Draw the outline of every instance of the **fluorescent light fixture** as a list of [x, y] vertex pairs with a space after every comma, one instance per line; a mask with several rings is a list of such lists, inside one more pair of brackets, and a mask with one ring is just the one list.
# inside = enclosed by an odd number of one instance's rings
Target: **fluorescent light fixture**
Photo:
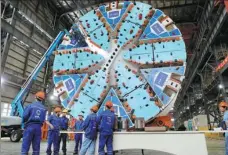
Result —
[[222, 86], [224, 85], [220, 84], [218, 85], [219, 89], [222, 89], [224, 87]]
[[5, 82], [5, 80], [2, 76], [1, 79], [1, 84]]
[[40, 55], [41, 55], [43, 54], [38, 51], [34, 49], [33, 50], [33, 51]]
[[50, 95], [50, 99], [53, 100], [54, 98], [53, 94], [51, 97]]

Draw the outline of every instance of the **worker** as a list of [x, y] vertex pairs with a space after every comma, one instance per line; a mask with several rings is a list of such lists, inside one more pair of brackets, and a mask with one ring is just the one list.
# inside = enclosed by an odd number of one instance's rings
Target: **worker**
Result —
[[114, 107], [111, 107], [110, 110], [111, 112], [115, 113], [115, 111]]
[[33, 155], [39, 155], [40, 153], [40, 148], [41, 132], [41, 128], [45, 120], [46, 112], [47, 111], [42, 103], [45, 99], [45, 93], [41, 91], [35, 94], [35, 101], [31, 104], [26, 107], [23, 114], [22, 122], [24, 125], [23, 139], [22, 146], [21, 155], [28, 155], [31, 143], [32, 143], [33, 149]]
[[[77, 155], [78, 153], [78, 148], [82, 149], [81, 148], [82, 142], [82, 133], [76, 133], [75, 136], [75, 142], [74, 155]], [[79, 131], [77, 132], [83, 131], [82, 124], [83, 126], [83, 114], [79, 114], [78, 117], [80, 118], [76, 121], [75, 126], [75, 131]]]
[[[222, 101], [221, 103], [220, 101], [219, 108], [220, 111], [223, 115], [223, 122], [225, 122], [221, 124], [224, 124], [222, 126], [223, 130], [227, 130], [228, 124], [228, 109], [227, 111], [228, 104], [226, 102]], [[225, 133], [225, 145], [226, 155], [228, 155], [228, 133]]]
[[51, 155], [52, 153], [51, 147], [53, 143], [54, 151], [54, 155], [58, 155], [59, 153], [59, 138], [61, 122], [60, 116], [61, 112], [62, 111], [60, 107], [56, 106], [54, 110], [54, 114], [49, 116], [47, 121], [46, 121], [49, 127], [48, 132], [48, 144], [47, 149], [46, 151], [47, 155]]
[[83, 142], [82, 147], [80, 151], [80, 155], [86, 155], [86, 152], [88, 152], [88, 155], [94, 155], [95, 153], [95, 147], [97, 135], [97, 116], [96, 114], [98, 110], [97, 104], [90, 109], [91, 113], [91, 114], [88, 115], [83, 124], [83, 127], [82, 127], [85, 132], [85, 137]]
[[[68, 118], [66, 116], [68, 112], [67, 108], [66, 110], [65, 108], [62, 112], [62, 117], [60, 117], [61, 122], [60, 127], [61, 130], [63, 130], [67, 131], [69, 124], [70, 123]], [[68, 135], [67, 133], [60, 133], [59, 140], [59, 146], [60, 148], [61, 139], [62, 141], [62, 150], [64, 155], [66, 155], [66, 151], [67, 151], [66, 147], [66, 143]]]
[[113, 145], [112, 147], [113, 139], [113, 133], [115, 122], [115, 114], [109, 110], [113, 107], [113, 103], [111, 101], [107, 101], [105, 105], [107, 109], [101, 113], [98, 117], [98, 127], [100, 132], [99, 141], [99, 150], [98, 148], [99, 155], [103, 155], [105, 154], [104, 150], [105, 144], [107, 148], [107, 154], [109, 155], [113, 155]]

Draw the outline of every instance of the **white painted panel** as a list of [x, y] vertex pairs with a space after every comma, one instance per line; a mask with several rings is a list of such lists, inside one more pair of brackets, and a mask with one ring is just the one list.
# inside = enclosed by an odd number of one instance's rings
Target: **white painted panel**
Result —
[[[13, 87], [3, 84], [2, 87], [3, 90], [4, 88], [4, 91], [2, 91], [2, 96], [1, 100], [2, 102], [6, 102], [11, 103], [14, 98], [15, 98], [19, 91], [19, 87], [18, 89], [14, 87]], [[30, 93], [28, 97], [27, 98], [26, 102], [32, 102], [34, 99], [34, 95]]]
[[32, 67], [34, 67], [38, 64], [30, 60], [28, 60], [28, 65]]
[[21, 62], [9, 56], [7, 58], [7, 63], [18, 67], [19, 68], [23, 70], [24, 68], [24, 63]]
[[[9, 64], [6, 64], [5, 69], [5, 73], [13, 74], [13, 75], [22, 77], [23, 76], [23, 72], [20, 72], [19, 74], [19, 72], [12, 69], [13, 67], [13, 65], [11, 69]], [[15, 68], [15, 67], [14, 66], [14, 68]]]
[[[43, 82], [43, 76], [42, 78], [39, 74], [37, 77], [37, 79], [39, 82]], [[26, 74], [26, 76], [29, 76], [30, 74], [31, 73], [27, 71]]]
[[35, 33], [34, 32], [33, 39], [34, 40], [44, 47], [45, 48], [49, 47], [48, 46], [48, 41], [47, 41], [45, 36], [44, 35], [42, 36], [38, 34], [37, 33], [39, 32]]
[[[30, 54], [29, 57], [29, 59], [32, 59], [33, 61], [38, 63], [40, 59], [39, 59], [36, 57]], [[38, 58], [40, 55], [37, 54]]]
[[23, 48], [20, 46], [19, 46], [13, 42], [10, 44], [10, 49], [13, 50], [23, 56], [26, 57], [27, 53], [26, 49], [27, 50], [28, 49]]
[[[34, 69], [35, 68], [28, 65], [27, 68], [27, 72], [31, 73]], [[41, 72], [44, 73], [44, 70], [46, 69], [42, 68]]]
[[9, 51], [8, 55], [13, 57], [23, 62], [25, 62], [26, 58], [16, 52], [12, 50], [9, 50]]

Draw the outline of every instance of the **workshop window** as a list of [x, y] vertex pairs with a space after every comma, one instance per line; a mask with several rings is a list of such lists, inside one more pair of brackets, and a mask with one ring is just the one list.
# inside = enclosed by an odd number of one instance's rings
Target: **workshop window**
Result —
[[1, 103], [1, 116], [10, 116], [11, 111], [12, 107], [11, 109], [11, 104], [7, 103]]

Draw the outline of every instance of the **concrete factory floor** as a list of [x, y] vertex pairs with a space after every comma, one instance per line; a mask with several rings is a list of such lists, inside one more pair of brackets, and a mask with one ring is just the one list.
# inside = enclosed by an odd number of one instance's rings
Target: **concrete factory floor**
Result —
[[[10, 142], [9, 138], [2, 138], [1, 141], [1, 155], [18, 155], [20, 154], [21, 144], [23, 142], [15, 143]], [[217, 140], [207, 139], [207, 141], [208, 151], [209, 155], [224, 155], [224, 141], [222, 140]], [[141, 155], [141, 150], [126, 150], [121, 153], [116, 153], [116, 155]], [[170, 154], [166, 154], [147, 150], [144, 150], [144, 155], [168, 155]], [[71, 155], [73, 154], [74, 142], [72, 141], [67, 144], [68, 152], [67, 154]], [[45, 152], [47, 143], [46, 142], [42, 142], [41, 145], [41, 154], [39, 155], [46, 155]], [[60, 155], [62, 155], [61, 152]]]

